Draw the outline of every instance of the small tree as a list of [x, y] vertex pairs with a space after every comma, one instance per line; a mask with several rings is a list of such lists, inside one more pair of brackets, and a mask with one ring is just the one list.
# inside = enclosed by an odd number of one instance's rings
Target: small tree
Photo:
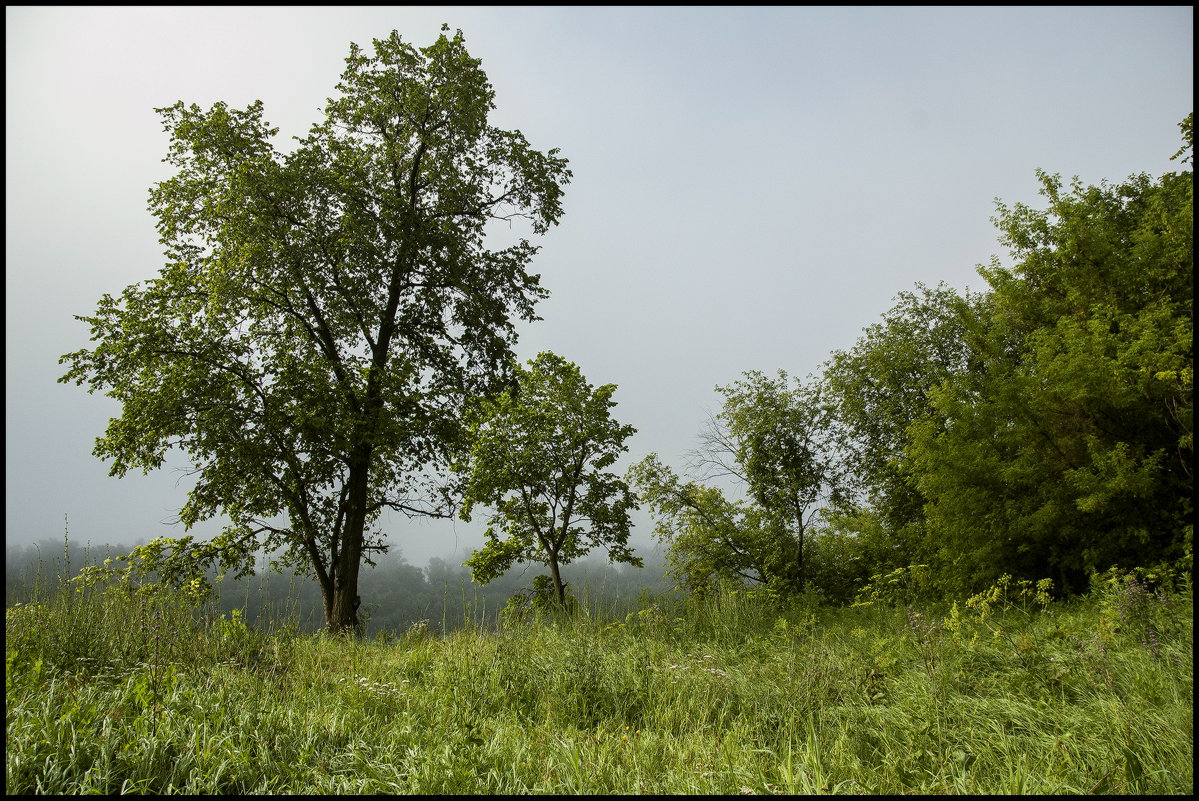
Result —
[[824, 442], [828, 425], [816, 385], [805, 385], [797, 380], [795, 388], [788, 388], [791, 379], [781, 369], [776, 380], [756, 371], [746, 372], [741, 380], [717, 389], [725, 398], [724, 410], [716, 417], [716, 434], [705, 437], [708, 453], [722, 450], [734, 458], [753, 498], [768, 517], [776, 519], [795, 540], [793, 586], [801, 590], [805, 579], [803, 558], [805, 537], [822, 502], [838, 496], [838, 465]]
[[682, 479], [660, 460], [655, 452], [629, 469], [629, 476], [642, 503], [647, 505], [656, 521], [655, 536], [669, 546], [667, 554], [669, 573], [683, 587], [695, 593], [704, 593], [720, 578], [771, 585], [790, 584], [797, 568], [795, 540], [777, 516], [766, 514], [760, 505], [744, 500], [729, 500], [719, 488]]
[[470, 452], [455, 468], [465, 476], [464, 503], [459, 516], [469, 522], [475, 504], [494, 507], [486, 533], [489, 542], [466, 562], [475, 580], [486, 584], [520, 561], [548, 564], [558, 605], [565, 606], [565, 592], [559, 569], [598, 546], [608, 549], [610, 561], [642, 565], [627, 544], [630, 528], [629, 510], [637, 506], [627, 484], [615, 474], [606, 471], [627, 448], [623, 443], [636, 429], [620, 425], [609, 416], [616, 385], [608, 384], [595, 389], [585, 381], [577, 366], [548, 351], [529, 361], [529, 370], [516, 366], [516, 386], [481, 404], [470, 425]]
[[781, 370], [776, 380], [752, 370], [728, 387], [716, 387], [726, 401], [703, 434], [695, 459], [705, 478], [732, 477], [745, 485], [749, 499], [730, 502], [719, 489], [692, 481], [683, 482], [653, 454], [631, 469], [630, 476], [658, 519], [656, 531], [660, 540], [670, 543], [672, 572], [694, 586], [701, 586], [713, 576], [759, 581], [794, 592], [803, 588], [805, 538], [822, 503], [838, 496], [839, 470], [825, 441], [827, 430], [826, 414], [815, 387], [798, 384], [790, 389], [788, 376]]

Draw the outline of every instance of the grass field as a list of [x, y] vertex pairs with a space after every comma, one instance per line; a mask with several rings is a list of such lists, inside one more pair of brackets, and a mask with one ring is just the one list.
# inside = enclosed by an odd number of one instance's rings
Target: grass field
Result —
[[1191, 793], [1193, 789], [1193, 625], [1191, 588], [1157, 591], [1133, 576], [1099, 576], [1088, 598], [1056, 603], [1015, 582], [952, 608], [917, 609], [880, 601], [864, 607], [830, 608], [808, 601], [779, 602], [764, 592], [726, 591], [704, 599], [644, 598], [640, 611], [619, 618], [602, 599], [582, 597], [575, 616], [511, 618], [502, 626], [469, 625], [442, 637], [419, 625], [398, 636], [362, 640], [300, 633], [284, 620], [258, 629], [191, 605], [179, 594], [132, 593], [119, 587], [57, 590], [6, 611], [6, 793], [369, 793]]

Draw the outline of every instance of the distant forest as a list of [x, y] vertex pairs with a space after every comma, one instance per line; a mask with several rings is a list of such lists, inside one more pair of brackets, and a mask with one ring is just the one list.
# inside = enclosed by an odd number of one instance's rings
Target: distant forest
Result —
[[[468, 625], [492, 627], [509, 601], [517, 608], [537, 575], [547, 572], [539, 566], [520, 565], [484, 586], [473, 582], [468, 568], [434, 556], [424, 568], [410, 564], [400, 555], [378, 555], [375, 567], [364, 566], [360, 581], [366, 637], [388, 632], [398, 635], [424, 622], [431, 632], [451, 631]], [[247, 624], [267, 628], [284, 623], [297, 623], [303, 632], [314, 632], [324, 627], [320, 587], [308, 576], [260, 570], [259, 575], [238, 579], [227, 577], [219, 582], [210, 576], [216, 591], [215, 603], [223, 615], [240, 608]], [[46, 540], [34, 545], [6, 547], [6, 607], [56, 592], [62, 581], [79, 574], [79, 568], [130, 552], [127, 545], [90, 546]], [[672, 592], [663, 557], [655, 551], [643, 554], [645, 568], [618, 567], [599, 556], [581, 560], [562, 569], [571, 596], [621, 616], [637, 608], [637, 599]]]

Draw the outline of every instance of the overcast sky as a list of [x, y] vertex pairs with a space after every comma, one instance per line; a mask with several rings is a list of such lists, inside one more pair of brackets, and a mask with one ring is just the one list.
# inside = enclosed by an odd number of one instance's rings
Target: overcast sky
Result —
[[[126, 543], [183, 532], [166, 524], [186, 498], [178, 469], [114, 479], [90, 450], [118, 406], [75, 385], [57, 384], [59, 355], [88, 346], [88, 327], [72, 317], [92, 313], [100, 296], [155, 276], [163, 261], [146, 198], [150, 185], [168, 177], [167, 142], [155, 106], [223, 101], [241, 108], [259, 98], [283, 145], [319, 119], [353, 41], [365, 46], [395, 30], [419, 47], [435, 41], [442, 21], [461, 30], [496, 90], [494, 125], [520, 129], [540, 151], [558, 146], [573, 170], [562, 223], [545, 237], [533, 266], [552, 295], [538, 307], [542, 321], [523, 328], [517, 353], [526, 359], [547, 348], [578, 364], [591, 384], [617, 383], [615, 417], [638, 428], [625, 465], [654, 450], [677, 469], [719, 398], [713, 390], [752, 369], [806, 376], [890, 307], [895, 294], [920, 282], [982, 289], [975, 267], [1005, 253], [995, 240], [994, 201], [1037, 203], [1035, 167], [1092, 182], [1177, 170], [1178, 122], [1193, 109], [1193, 8], [475, 8], [119, 9], [7, 7], [6, 16], [6, 529], [9, 544], [61, 538], [66, 514], [73, 542]], [[481, 543], [481, 525], [409, 521], [397, 515], [383, 521], [393, 543], [414, 565], [442, 555], [459, 561]], [[649, 544], [650, 520], [640, 512], [634, 543]]]

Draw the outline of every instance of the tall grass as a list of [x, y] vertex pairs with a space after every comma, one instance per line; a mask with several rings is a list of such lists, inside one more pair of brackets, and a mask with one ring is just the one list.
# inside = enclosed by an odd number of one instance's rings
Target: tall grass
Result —
[[822, 607], [812, 599], [784, 602], [757, 591], [725, 590], [707, 598], [645, 597], [634, 608], [581, 590], [575, 615], [531, 611], [471, 619], [459, 630], [436, 637], [426, 625], [368, 640], [301, 634], [284, 620], [252, 627], [170, 593], [137, 593], [116, 586], [82, 591], [66, 588], [6, 611], [6, 792], [373, 793], [770, 793], [774, 792], [1189, 793], [1193, 789], [1192, 607], [1190, 587], [1157, 592], [1137, 576], [1109, 576], [1084, 600], [1029, 605], [1009, 589], [954, 609], [914, 609], [884, 604], [844, 609]]

